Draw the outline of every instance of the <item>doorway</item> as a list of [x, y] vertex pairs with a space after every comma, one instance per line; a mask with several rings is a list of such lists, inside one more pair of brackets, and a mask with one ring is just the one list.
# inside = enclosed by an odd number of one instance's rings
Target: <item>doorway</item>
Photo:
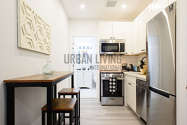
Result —
[[98, 84], [98, 77], [99, 73], [98, 66], [99, 65], [97, 60], [99, 57], [98, 58], [99, 52], [99, 45], [96, 37], [73, 37], [73, 54], [75, 59], [73, 67], [74, 73], [74, 83], [76, 88], [80, 88], [81, 94], [81, 98], [96, 98], [97, 96], [97, 91], [96, 87]]

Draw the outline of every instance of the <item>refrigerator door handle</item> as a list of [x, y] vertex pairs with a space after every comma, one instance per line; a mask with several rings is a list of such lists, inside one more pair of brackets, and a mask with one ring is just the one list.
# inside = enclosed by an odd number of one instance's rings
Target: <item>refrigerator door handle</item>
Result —
[[170, 95], [172, 95], [164, 91], [151, 87], [149, 87], [150, 90], [154, 92], [167, 98], [170, 98]]

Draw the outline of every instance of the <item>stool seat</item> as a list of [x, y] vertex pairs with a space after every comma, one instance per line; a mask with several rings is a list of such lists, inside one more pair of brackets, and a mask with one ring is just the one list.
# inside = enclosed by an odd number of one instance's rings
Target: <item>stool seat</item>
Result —
[[[76, 100], [78, 99], [72, 98], [62, 98], [60, 99], [54, 99], [52, 102], [52, 111], [55, 112], [72, 111], [73, 111], [76, 104]], [[48, 112], [46, 111], [48, 111], [47, 106], [48, 105], [46, 105], [42, 107], [42, 111]]]
[[79, 94], [80, 90], [79, 89], [71, 88], [63, 88], [62, 90], [57, 93], [60, 95], [75, 95]]

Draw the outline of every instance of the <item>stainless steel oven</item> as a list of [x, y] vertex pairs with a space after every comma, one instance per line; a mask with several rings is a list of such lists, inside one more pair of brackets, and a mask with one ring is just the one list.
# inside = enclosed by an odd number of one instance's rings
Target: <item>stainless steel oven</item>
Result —
[[112, 41], [108, 39], [109, 40], [101, 40], [100, 43], [100, 54], [125, 54], [125, 44], [124, 40], [118, 40], [120, 39], [113, 41]]
[[118, 105], [120, 106], [124, 105], [124, 77], [123, 73], [106, 73], [102, 72], [101, 75], [101, 104], [104, 105], [113, 105], [117, 106]]

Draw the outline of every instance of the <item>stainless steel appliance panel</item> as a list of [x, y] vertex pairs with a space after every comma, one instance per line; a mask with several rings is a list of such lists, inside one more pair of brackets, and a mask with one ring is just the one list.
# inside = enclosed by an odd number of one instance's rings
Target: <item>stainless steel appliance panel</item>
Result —
[[123, 101], [124, 97], [102, 97], [101, 100], [101, 105], [106, 106], [115, 106], [113, 105], [117, 106], [121, 106], [125, 103]]
[[149, 72], [150, 86], [156, 88], [163, 90], [173, 95], [177, 94], [176, 93], [175, 76], [175, 31], [176, 33], [175, 26], [175, 3], [164, 10], [156, 16], [147, 24], [148, 44], [148, 57], [149, 61], [148, 62], [149, 68]]
[[116, 39], [116, 40], [111, 42], [111, 40], [107, 39], [103, 40], [105, 39], [101, 40], [100, 41], [100, 54], [125, 54], [125, 41], [121, 39]]
[[114, 72], [108, 73], [102, 72], [101, 75], [101, 90], [100, 88], [101, 95], [100, 93], [101, 97], [101, 105], [112, 105], [117, 106], [121, 105], [120, 106], [124, 105], [124, 74], [120, 72], [121, 73], [112, 73]]
[[152, 91], [149, 91], [148, 98], [148, 120], [147, 124], [150, 125], [176, 125], [176, 120], [175, 122], [176, 117], [175, 113], [176, 114], [175, 110], [176, 102], [175, 97], [172, 96], [166, 97], [162, 95], [156, 93]]
[[148, 87], [147, 82], [139, 79], [137, 79], [136, 82], [136, 112], [139, 116], [141, 118], [146, 122], [147, 122], [147, 93]]
[[176, 96], [175, 98], [176, 92], [176, 83], [175, 62], [176, 62], [175, 55], [175, 45], [176, 39], [175, 41], [176, 33], [175, 25], [176, 17], [176, 3], [174, 3], [161, 12], [150, 21], [147, 25], [147, 29], [148, 51], [148, 79], [150, 84], [148, 94], [147, 108], [148, 112], [148, 122], [147, 120], [148, 125], [176, 125]]

